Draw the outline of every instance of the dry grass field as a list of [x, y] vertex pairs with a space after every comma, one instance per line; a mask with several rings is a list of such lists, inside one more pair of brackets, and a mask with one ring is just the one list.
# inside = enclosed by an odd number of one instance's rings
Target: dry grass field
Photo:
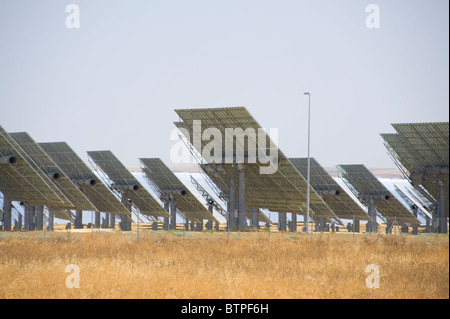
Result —
[[[317, 233], [312, 236], [302, 233], [274, 233], [269, 237], [267, 232], [232, 233], [228, 236], [226, 232], [187, 232], [184, 237], [182, 232], [141, 231], [139, 242], [134, 232], [123, 233], [119, 231], [71, 232], [65, 231], [48, 233], [34, 232], [0, 233], [0, 298], [196, 298], [246, 298], [250, 299], [311, 298], [449, 298], [449, 253], [448, 236], [425, 234], [404, 237], [378, 234], [357, 234], [354, 241], [350, 233]], [[375, 263], [380, 269], [380, 287], [369, 289], [366, 285], [366, 266]], [[76, 264], [79, 268], [79, 288], [67, 288], [66, 279], [73, 273], [65, 271], [68, 264]]]

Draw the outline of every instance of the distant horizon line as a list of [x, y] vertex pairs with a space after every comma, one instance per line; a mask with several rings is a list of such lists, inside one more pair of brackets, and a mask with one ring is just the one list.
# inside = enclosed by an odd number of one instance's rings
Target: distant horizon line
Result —
[[[372, 172], [375, 176], [383, 178], [403, 178], [402, 174], [398, 168], [386, 167], [367, 167], [370, 172]], [[188, 163], [181, 165], [168, 165], [168, 167], [171, 171], [181, 173], [200, 173], [201, 169], [198, 164], [193, 164]], [[328, 174], [329, 174], [333, 177], [338, 177], [338, 171], [336, 167], [326, 166], [324, 168]], [[125, 167], [131, 172], [142, 172], [141, 167], [133, 166], [129, 167]]]

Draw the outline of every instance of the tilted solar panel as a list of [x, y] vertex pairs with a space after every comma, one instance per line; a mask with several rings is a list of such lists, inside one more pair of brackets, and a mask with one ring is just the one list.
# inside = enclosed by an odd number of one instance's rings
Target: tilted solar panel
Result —
[[[258, 161], [246, 164], [246, 199], [247, 207], [264, 208], [273, 211], [306, 214], [306, 195], [307, 183], [305, 179], [295, 168], [278, 148], [268, 135], [258, 135], [258, 132], [262, 132], [262, 128], [250, 114], [245, 107], [231, 107], [229, 108], [215, 108], [175, 110], [183, 122], [174, 123], [203, 157], [205, 156], [202, 152], [211, 141], [202, 138], [202, 130], [196, 129], [194, 121], [201, 121], [202, 128], [214, 128], [221, 133], [221, 147], [225, 146], [224, 154], [227, 147], [233, 145], [233, 153], [231, 157], [222, 158], [220, 167], [222, 171], [217, 173], [224, 175], [226, 180], [232, 178], [237, 184], [238, 180], [237, 166], [235, 163], [244, 158], [254, 154], [258, 155]], [[314, 190], [310, 187], [310, 202], [311, 214], [313, 218], [325, 217], [337, 219], [337, 217]], [[277, 165], [275, 172], [271, 174], [261, 174], [261, 169], [270, 167], [264, 156], [264, 151], [266, 156], [276, 155]], [[236, 138], [231, 134], [225, 133], [239, 130], [255, 133], [244, 140]], [[238, 148], [244, 151], [238, 154]], [[207, 163], [211, 163], [206, 156]]]
[[142, 169], [145, 174], [150, 185], [155, 192], [159, 194], [160, 198], [168, 198], [169, 195], [173, 196], [176, 203], [176, 208], [184, 214], [187, 220], [196, 221], [201, 221], [205, 219], [214, 221], [218, 221], [216, 219], [206, 208], [175, 175], [159, 158], [141, 158]]
[[[321, 195], [323, 199], [338, 217], [346, 219], [371, 220], [366, 211], [361, 208], [346, 192], [326, 171], [314, 158], [310, 158], [310, 183], [317, 193]], [[307, 175], [307, 166], [308, 158], [290, 158], [291, 163], [295, 166], [300, 173], [305, 176]]]
[[400, 225], [401, 224], [420, 225], [420, 221], [398, 201], [382, 183], [363, 165], [337, 165], [337, 168], [342, 178], [349, 182], [357, 193], [357, 196], [366, 206], [372, 199], [377, 209], [385, 218], [392, 219], [396, 219]]
[[10, 135], [22, 148], [39, 167], [42, 171], [50, 177], [50, 179], [70, 201], [74, 205], [73, 209], [95, 211], [96, 209], [85, 196], [72, 182], [56, 164], [33, 139], [25, 132], [18, 133], [10, 133]]
[[10, 201], [23, 201], [32, 205], [36, 204], [49, 205], [53, 205], [58, 207], [65, 206], [71, 206], [71, 204], [63, 194], [57, 190], [55, 191], [56, 188], [45, 174], [36, 166], [32, 160], [0, 125], [0, 189]]
[[[439, 185], [437, 181], [443, 184], [448, 199], [449, 179], [448, 173], [449, 167], [449, 122], [438, 122], [436, 123], [411, 123], [391, 124], [397, 132], [396, 134], [388, 133], [381, 135], [387, 148], [394, 157], [401, 165], [404, 170], [407, 178], [411, 180], [414, 185], [421, 185], [425, 188], [428, 194], [432, 196], [434, 201], [438, 200], [439, 196]], [[448, 216], [448, 204], [446, 208]]]
[[401, 135], [402, 139], [407, 141], [412, 149], [409, 151], [414, 152], [422, 159], [422, 163], [413, 169], [413, 166], [408, 165], [413, 171], [421, 168], [422, 167], [432, 167], [449, 166], [449, 122], [440, 122], [438, 123], [402, 123], [392, 124], [395, 130]]
[[110, 213], [131, 215], [130, 211], [120, 202], [117, 198], [95, 175], [89, 168], [65, 142], [58, 142], [54, 143], [37, 143], [50, 157], [74, 184], [78, 186], [79, 188], [96, 208], [100, 212], [106, 212]]
[[119, 192], [126, 195], [130, 199], [132, 204], [136, 206], [142, 214], [157, 217], [159, 216], [164, 217], [169, 217], [169, 214], [165, 210], [139, 182], [131, 173], [114, 155], [111, 151], [90, 151], [87, 152], [89, 156], [108, 176], [113, 183], [109, 186]]

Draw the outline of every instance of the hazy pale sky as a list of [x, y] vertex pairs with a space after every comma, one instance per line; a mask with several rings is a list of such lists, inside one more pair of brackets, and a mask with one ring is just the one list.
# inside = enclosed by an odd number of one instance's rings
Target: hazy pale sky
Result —
[[[169, 139], [177, 119], [175, 108], [246, 106], [262, 127], [278, 128], [279, 146], [287, 157], [307, 157], [307, 149], [307, 91], [311, 91], [311, 154], [324, 166], [355, 163], [373, 167], [395, 167], [385, 150], [379, 132], [394, 132], [391, 123], [449, 121], [449, 4], [447, 0], [329, 1], [196, 0], [186, 1], [109, 1], [56, 0], [50, 1], [0, 0], [0, 124], [9, 132], [26, 131], [38, 142], [65, 141], [86, 161], [86, 151], [111, 150], [127, 167], [138, 167], [140, 157], [160, 157], [170, 166], [170, 149], [176, 142]], [[66, 28], [66, 5], [77, 4], [80, 10], [80, 29]], [[373, 3], [379, 6], [380, 28], [368, 28], [366, 6]]]

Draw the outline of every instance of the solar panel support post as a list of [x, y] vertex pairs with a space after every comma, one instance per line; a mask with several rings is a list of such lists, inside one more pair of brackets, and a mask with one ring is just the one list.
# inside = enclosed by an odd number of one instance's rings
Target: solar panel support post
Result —
[[82, 210], [76, 210], [75, 213], [74, 228], [77, 229], [81, 229], [83, 228], [82, 221]]
[[[131, 229], [131, 220], [129, 220], [128, 215], [124, 214], [122, 214], [121, 217], [121, 223], [120, 227], [122, 231], [130, 231]], [[131, 203], [126, 195], [126, 193], [122, 193], [121, 201], [124, 206], [131, 212], [132, 207]]]
[[110, 213], [105, 213], [105, 215], [103, 223], [102, 228], [108, 229], [109, 227]]
[[315, 219], [314, 222], [314, 232], [319, 232], [320, 230], [320, 221], [317, 219]]
[[354, 228], [354, 232], [355, 232], [359, 233], [360, 231], [360, 220], [359, 220], [354, 217], [353, 222]]
[[4, 195], [3, 198], [3, 229], [6, 231], [11, 231], [11, 224], [12, 208], [12, 204], [10, 200]]
[[109, 213], [109, 217], [110, 219], [109, 224], [109, 228], [114, 229], [115, 227], [115, 214], [113, 213]]
[[295, 213], [291, 213], [291, 224], [290, 231], [293, 232], [297, 232], [297, 214]]
[[[208, 230], [212, 230], [213, 228], [213, 221], [211, 220], [209, 220], [206, 225], [207, 229]], [[208, 212], [212, 215], [213, 215], [213, 211], [214, 207], [213, 205], [208, 205]]]
[[278, 227], [279, 231], [286, 231], [286, 227], [287, 221], [286, 213], [284, 212], [279, 212], [278, 215]]
[[31, 205], [30, 210], [30, 230], [36, 230], [36, 218], [35, 205]]
[[169, 227], [171, 230], [175, 230], [176, 228], [176, 212], [175, 201], [172, 195], [170, 195], [169, 198], [169, 207], [170, 223]]
[[43, 205], [36, 205], [35, 208], [35, 221], [36, 219], [35, 226], [35, 230], [43, 230]]
[[[163, 230], [168, 230], [169, 228], [169, 217], [164, 217], [163, 220]], [[166, 200], [164, 200], [163, 205], [164, 205], [164, 209], [168, 212], [169, 212], [169, 202], [166, 198]]]
[[[123, 214], [121, 216], [120, 223], [120, 227], [122, 231], [126, 231], [130, 230], [128, 229], [128, 225], [129, 223], [131, 224], [128, 220], [127, 215]], [[94, 227], [94, 225], [91, 225], [91, 227]]]
[[53, 231], [54, 229], [54, 213], [49, 209], [48, 219], [47, 224], [48, 222], [47, 230], [49, 231]]
[[24, 230], [25, 230], [29, 231], [34, 230], [34, 207], [33, 205], [25, 204], [24, 217]]
[[368, 206], [369, 217], [373, 220], [368, 222], [368, 227], [367, 231], [370, 232], [377, 232], [376, 217], [376, 206], [372, 197], [369, 200], [369, 208]]
[[252, 208], [252, 228], [257, 229], [259, 228], [259, 209], [257, 208]]
[[446, 191], [444, 182], [438, 181], [439, 189], [438, 209], [437, 209], [438, 231], [438, 233], [448, 233], [447, 219], [446, 212]]
[[322, 232], [326, 230], [326, 222], [324, 217], [320, 217], [319, 220], [319, 231]]
[[15, 221], [17, 221], [15, 225], [15, 228], [17, 225], [17, 228], [15, 230], [21, 231], [22, 230], [22, 226], [23, 218], [22, 214], [19, 213], [18, 216], [18, 220]]
[[392, 220], [388, 218], [387, 217], [386, 230], [386, 234], [390, 234], [392, 231], [393, 220]]
[[236, 184], [234, 180], [230, 178], [229, 193], [229, 200], [228, 204], [229, 208], [229, 220], [228, 227], [229, 225], [229, 230], [236, 230], [236, 214], [235, 216], [236, 208]]
[[29, 218], [30, 220], [29, 206], [26, 204], [24, 204], [23, 219], [23, 230], [28, 231], [29, 229]]
[[425, 231], [426, 233], [430, 233], [432, 231], [431, 224], [431, 218], [427, 216], [425, 218]]
[[238, 164], [238, 230], [240, 231], [245, 231], [246, 221], [246, 168], [244, 164]]
[[202, 220], [198, 222], [197, 221], [195, 228], [196, 231], [202, 231], [203, 229], [203, 220]]
[[436, 233], [438, 232], [438, 207], [435, 207], [434, 211], [432, 212], [431, 227], [431, 232]]
[[[415, 204], [412, 212], [413, 216], [417, 218], [418, 216], [418, 208]], [[418, 235], [418, 225], [413, 225], [412, 234], [413, 235]]]
[[96, 229], [100, 228], [100, 212], [95, 212], [95, 219], [94, 224], [95, 222], [95, 228], [98, 228]]

